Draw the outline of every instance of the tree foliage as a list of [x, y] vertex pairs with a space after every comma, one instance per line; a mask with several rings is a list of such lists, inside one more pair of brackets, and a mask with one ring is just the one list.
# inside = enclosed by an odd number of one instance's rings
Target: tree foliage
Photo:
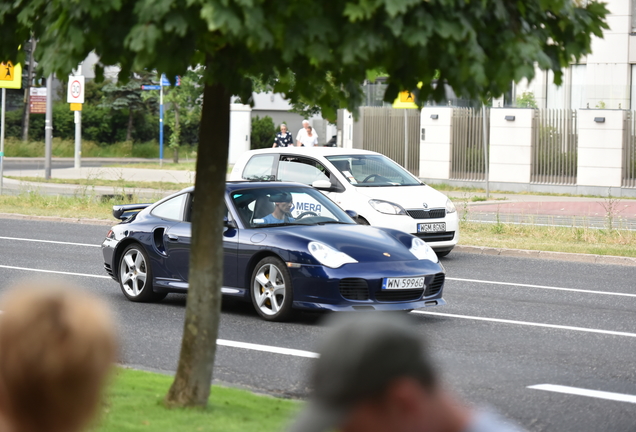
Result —
[[[39, 41], [35, 55], [45, 75], [53, 71], [63, 77], [93, 50], [100, 58], [96, 73], [100, 77], [105, 65], [120, 65], [120, 78], [129, 77], [134, 70], [155, 70], [169, 77], [185, 74], [189, 67], [205, 66], [202, 116], [199, 139], [195, 193], [197, 197], [193, 212], [188, 298], [180, 360], [175, 379], [166, 400], [170, 405], [204, 405], [207, 401], [215, 354], [223, 269], [222, 246], [226, 165], [229, 139], [229, 106], [231, 94], [248, 101], [254, 87], [250, 77], [259, 76], [266, 82], [275, 80], [273, 91], [283, 93], [289, 100], [320, 106], [325, 117], [334, 121], [337, 106], [354, 110], [363, 98], [361, 84], [370, 70], [384, 70], [388, 75], [385, 99], [390, 102], [401, 89], [416, 89], [419, 82], [423, 83], [415, 96], [421, 101], [444, 98], [444, 86], [431, 86], [434, 75], [465, 97], [480, 98], [502, 95], [512, 82], [534, 77], [534, 66], [553, 70], [556, 84], [561, 84], [562, 67], [590, 52], [591, 35], [602, 36], [606, 6], [592, 1], [581, 5], [571, 0], [482, 0], [478, 1], [450, 0], [294, 0], [115, 0], [109, 1], [17, 0], [0, 4], [0, 59], [25, 60], [17, 46], [33, 34]], [[331, 85], [322, 85], [328, 76]]]

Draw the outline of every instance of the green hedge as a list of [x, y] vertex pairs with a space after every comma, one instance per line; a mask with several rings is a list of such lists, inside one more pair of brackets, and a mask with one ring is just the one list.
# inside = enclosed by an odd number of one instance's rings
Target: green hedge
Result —
[[[128, 121], [128, 110], [112, 110], [84, 103], [82, 114], [82, 140], [96, 142], [101, 146], [114, 144], [125, 141]], [[73, 140], [75, 133], [74, 116], [67, 103], [59, 102], [54, 104], [53, 111], [53, 137]], [[134, 127], [132, 137], [134, 142], [159, 141], [159, 122], [158, 115], [136, 112], [134, 116]], [[6, 137], [22, 138], [22, 110], [14, 110], [6, 112]], [[30, 114], [29, 141], [44, 141], [44, 130], [45, 114]], [[181, 143], [187, 145], [196, 145], [198, 141], [198, 124], [181, 124]], [[171, 133], [171, 128], [167, 124], [164, 128], [164, 145], [168, 143]]]

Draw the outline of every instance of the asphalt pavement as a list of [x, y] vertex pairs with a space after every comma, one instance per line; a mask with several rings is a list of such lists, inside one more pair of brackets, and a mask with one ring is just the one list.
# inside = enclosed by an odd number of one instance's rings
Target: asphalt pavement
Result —
[[[448, 305], [409, 313], [413, 324], [428, 341], [444, 379], [454, 391], [470, 403], [489, 406], [521, 424], [531, 431], [635, 431], [636, 372], [634, 356], [636, 345], [636, 325], [633, 318], [636, 311], [636, 267], [630, 267], [458, 253], [454, 252], [442, 260], [447, 272], [447, 282], [443, 293]], [[127, 302], [116, 283], [105, 275], [99, 246], [109, 227], [38, 221], [0, 219], [0, 293], [16, 281], [27, 277], [64, 278], [82, 286], [109, 302], [116, 312], [123, 344], [121, 362], [126, 365], [171, 373], [177, 365], [185, 308], [185, 296], [172, 294], [156, 305]], [[322, 314], [301, 314], [288, 324], [263, 322], [249, 304], [226, 302], [223, 306], [215, 371], [217, 382], [273, 394], [303, 398], [307, 393], [307, 372], [324, 328]], [[280, 352], [279, 348], [301, 350], [290, 355]]]

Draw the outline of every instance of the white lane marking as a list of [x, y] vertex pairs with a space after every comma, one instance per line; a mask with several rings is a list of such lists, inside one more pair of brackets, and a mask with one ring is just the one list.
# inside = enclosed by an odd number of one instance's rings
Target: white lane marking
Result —
[[617, 336], [630, 337], [636, 338], [636, 333], [623, 332], [597, 329], [579, 327], [558, 325], [530, 322], [493, 318], [473, 316], [435, 312], [421, 311], [415, 310], [410, 313], [414, 313], [427, 315], [448, 317], [455, 318], [490, 322], [538, 327], [558, 329], [592, 333]]
[[97, 278], [111, 279], [110, 276], [102, 275], [97, 275], [78, 273], [58, 271], [40, 269], [36, 269], [4, 265], [0, 265], [0, 268], [4, 268], [8, 269], [17, 270], [37, 272], [48, 273], [59, 274], [73, 276], [77, 276]]
[[43, 240], [39, 239], [17, 238], [0, 236], [0, 239], [7, 240], [34, 242], [49, 243], [56, 244], [71, 245], [75, 246], [96, 247], [101, 247], [100, 245], [68, 242], [59, 241]]
[[589, 397], [629, 403], [636, 403], [636, 396], [627, 394], [608, 392], [559, 385], [547, 384], [540, 384], [526, 387], [531, 389], [547, 391]]
[[232, 347], [265, 352], [280, 354], [299, 357], [312, 358], [318, 358], [319, 354], [314, 352], [270, 346], [257, 344], [234, 341], [221, 339], [217, 339], [217, 345]]
[[487, 284], [500, 285], [519, 287], [523, 287], [552, 290], [582, 293], [606, 295], [632, 297], [636, 297], [636, 294], [627, 293], [611, 292], [600, 291], [558, 287], [537, 285], [516, 283], [515, 283], [481, 280], [458, 278], [447, 277], [446, 280]]

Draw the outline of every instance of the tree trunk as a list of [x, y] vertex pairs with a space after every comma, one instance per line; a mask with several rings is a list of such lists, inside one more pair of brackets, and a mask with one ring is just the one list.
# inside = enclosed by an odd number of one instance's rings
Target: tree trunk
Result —
[[133, 120], [133, 116], [134, 112], [132, 108], [129, 108], [129, 115], [127, 128], [126, 141], [132, 141]]
[[33, 74], [34, 67], [33, 66], [34, 59], [33, 55], [36, 45], [36, 41], [34, 37], [32, 37], [30, 43], [29, 62], [27, 70], [27, 84], [25, 90], [25, 105], [23, 114], [22, 129], [22, 141], [27, 142], [29, 135], [30, 113], [30, 89], [32, 84]]
[[215, 356], [221, 305], [221, 288], [223, 277], [223, 217], [225, 213], [224, 197], [229, 140], [230, 95], [222, 84], [206, 84], [204, 90], [204, 100], [201, 121], [196, 169], [195, 192], [196, 200], [193, 208], [191, 253], [190, 257], [189, 282], [184, 328], [179, 363], [174, 381], [165, 399], [166, 406], [206, 406], [209, 396]]
[[[179, 112], [179, 105], [175, 102], [173, 102], [173, 106], [175, 118], [175, 127], [173, 133], [175, 133], [179, 134], [178, 139], [178, 143], [180, 143], [180, 135]], [[178, 145], [174, 147], [173, 152], [173, 163], [178, 164], [179, 162], [179, 149]]]

